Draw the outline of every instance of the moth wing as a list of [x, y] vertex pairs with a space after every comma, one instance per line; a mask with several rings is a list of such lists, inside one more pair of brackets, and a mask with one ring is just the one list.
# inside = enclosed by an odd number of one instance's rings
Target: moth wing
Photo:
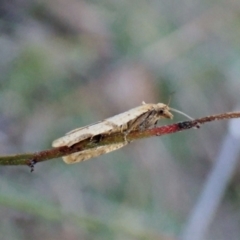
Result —
[[118, 132], [120, 128], [123, 130], [122, 127], [131, 121], [138, 118], [140, 116], [148, 111], [152, 109], [154, 104], [145, 104], [129, 110], [125, 112], [106, 119], [103, 121], [99, 122], [79, 128], [73, 130], [69, 132], [64, 136], [60, 138], [53, 141], [52, 146], [54, 147], [58, 147], [67, 146], [69, 147], [75, 144], [88, 138], [93, 137], [100, 134], [107, 134], [111, 132], [114, 133], [114, 132]]
[[90, 138], [100, 134], [106, 133], [110, 131], [111, 131], [112, 128], [113, 127], [108, 125], [103, 122], [97, 122], [99, 123], [92, 124], [85, 127], [83, 127], [75, 129], [68, 133], [64, 136], [53, 141], [52, 145], [53, 147], [57, 147], [68, 146], [69, 147], [75, 144], [88, 138]]
[[69, 147], [80, 141], [82, 141], [88, 138], [92, 137], [92, 135], [88, 133], [86, 134], [84, 134], [79, 132], [75, 132], [75, 133], [71, 135], [67, 135], [57, 139], [52, 142], [52, 147], [60, 147], [67, 146]]
[[142, 115], [143, 114], [152, 109], [153, 104], [145, 104], [140, 106], [139, 106], [135, 108], [129, 110], [125, 112], [114, 116], [106, 119], [105, 121], [112, 123], [117, 126], [120, 127], [125, 124], [126, 124]]
[[100, 121], [98, 122], [84, 126], [84, 127], [77, 128], [70, 131], [65, 134], [65, 135], [69, 135], [75, 132], [79, 131], [83, 129], [88, 128], [91, 126], [96, 125], [94, 124], [98, 124], [102, 121]]
[[79, 152], [73, 153], [69, 155], [63, 157], [63, 161], [68, 164], [71, 164], [84, 161], [92, 158], [95, 157], [111, 152], [123, 147], [129, 143], [126, 142], [121, 142], [123, 143], [118, 143], [104, 146], [100, 146], [95, 148], [86, 150]]

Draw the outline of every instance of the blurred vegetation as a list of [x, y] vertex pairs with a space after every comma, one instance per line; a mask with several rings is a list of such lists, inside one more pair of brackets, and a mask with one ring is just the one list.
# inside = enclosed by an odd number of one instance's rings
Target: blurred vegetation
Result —
[[[171, 93], [175, 91], [170, 105], [195, 117], [229, 111], [238, 108], [240, 83], [240, 4], [238, 0], [222, 1], [189, 1], [137, 0], [133, 1], [85, 0], [11, 1], [3, 0], [0, 5], [0, 150], [2, 155], [13, 153], [36, 151], [50, 147], [52, 140], [75, 128], [98, 121], [146, 102], [168, 102]], [[219, 122], [205, 126], [199, 131], [192, 130], [160, 138], [138, 141], [116, 152], [77, 165], [66, 165], [59, 159], [37, 165], [34, 173], [30, 174], [28, 167], [1, 167], [0, 196], [0, 232], [5, 239], [171, 239], [179, 234], [202, 188], [203, 183], [221, 147], [222, 141], [227, 132], [227, 122]], [[230, 198], [234, 194], [228, 194], [222, 204], [209, 232], [209, 239], [239, 239], [240, 232], [239, 223], [240, 214], [236, 207], [239, 203], [239, 197]], [[236, 192], [233, 196], [239, 196], [239, 171], [238, 168], [231, 184], [231, 192]], [[174, 121], [183, 120], [181, 116], [176, 115]], [[170, 123], [163, 120], [161, 124]]]

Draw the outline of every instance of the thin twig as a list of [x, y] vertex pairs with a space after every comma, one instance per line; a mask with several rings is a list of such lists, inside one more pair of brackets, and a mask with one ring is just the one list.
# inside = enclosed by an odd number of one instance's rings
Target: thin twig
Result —
[[[75, 152], [79, 152], [85, 150], [111, 144], [124, 142], [125, 138], [124, 134], [120, 133], [116, 134], [111, 134], [102, 136], [94, 136], [94, 138], [90, 138], [80, 142], [70, 147], [65, 146], [42, 151], [33, 153], [18, 154], [14, 155], [0, 156], [0, 165], [27, 165], [32, 168], [36, 163], [68, 155]], [[136, 131], [130, 132], [127, 136], [128, 141], [133, 141], [144, 138], [156, 136], [160, 136], [177, 132], [193, 128], [198, 128], [200, 124], [202, 124], [213, 121], [227, 119], [236, 118], [240, 118], [240, 112], [229, 112], [231, 113], [226, 113], [208, 116], [190, 121], [187, 121], [163, 126], [145, 130], [143, 131]]]

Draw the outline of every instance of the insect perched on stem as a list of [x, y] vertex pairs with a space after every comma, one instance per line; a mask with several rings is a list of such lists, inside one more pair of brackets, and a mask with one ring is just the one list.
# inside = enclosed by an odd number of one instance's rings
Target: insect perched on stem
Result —
[[84, 140], [89, 139], [90, 142], [94, 137], [118, 133], [123, 133], [125, 141], [120, 143], [113, 143], [108, 145], [100, 146], [74, 153], [63, 157], [64, 162], [69, 164], [84, 161], [118, 149], [128, 144], [127, 136], [130, 132], [138, 130], [141, 131], [151, 128], [157, 125], [158, 120], [163, 119], [172, 119], [173, 115], [170, 111], [180, 113], [189, 118], [192, 119], [192, 118], [185, 114], [175, 109], [171, 108], [167, 105], [162, 103], [152, 104], [147, 104], [143, 102], [141, 106], [131, 109], [125, 112], [106, 119], [102, 121], [83, 127], [73, 130], [62, 137], [53, 141], [52, 146], [55, 147], [61, 147], [66, 146], [70, 147]]

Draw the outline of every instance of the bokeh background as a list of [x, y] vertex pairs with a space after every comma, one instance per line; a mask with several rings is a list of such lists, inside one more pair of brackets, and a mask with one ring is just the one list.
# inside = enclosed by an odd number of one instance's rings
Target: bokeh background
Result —
[[[185, 112], [194, 118], [239, 109], [240, 69], [240, 2], [236, 0], [220, 1], [176, 0], [85, 0], [0, 0], [0, 155], [38, 151], [50, 148], [52, 140], [75, 128], [95, 122], [140, 105], [142, 101], [150, 103], [167, 102], [171, 96], [171, 106]], [[118, 151], [76, 165], [66, 165], [59, 158], [36, 165], [34, 173], [30, 173], [29, 167], [19, 166], [0, 166], [0, 239], [70, 239], [114, 239], [178, 239], [188, 227], [188, 222], [201, 196], [202, 191], [223, 147], [224, 140], [234, 133], [234, 128], [229, 126], [230, 120], [206, 124], [199, 130], [191, 130], [162, 137], [137, 141]], [[203, 239], [240, 240], [240, 227], [239, 168], [234, 167], [223, 193], [215, 203], [215, 210]], [[186, 120], [183, 116], [175, 115], [174, 121]], [[231, 147], [239, 149], [237, 140]], [[168, 124], [172, 122], [162, 120], [159, 124]], [[224, 149], [226, 156], [233, 150]]]

